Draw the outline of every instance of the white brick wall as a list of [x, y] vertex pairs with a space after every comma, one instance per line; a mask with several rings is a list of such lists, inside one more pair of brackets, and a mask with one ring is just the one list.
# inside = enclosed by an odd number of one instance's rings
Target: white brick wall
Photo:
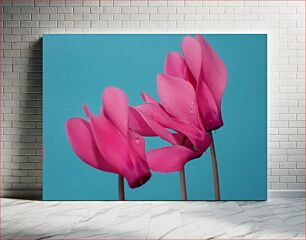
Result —
[[304, 189], [305, 185], [304, 169], [305, 165], [305, 117], [304, 113], [305, 103], [305, 7], [303, 1], [185, 1], [181, 0], [157, 1], [133, 0], [129, 1], [105, 0], [66, 0], [4, 0], [2, 9], [3, 13], [3, 42], [1, 50], [3, 54], [2, 72], [3, 76], [2, 97], [2, 157], [1, 161], [2, 177], [2, 188], [7, 195], [9, 191], [42, 189], [42, 79], [42, 51], [40, 38], [43, 33], [79, 33], [136, 32], [176, 32], [227, 33], [231, 32], [240, 33], [269, 33], [269, 39], [269, 120], [268, 124], [269, 152], [268, 163], [269, 189]]

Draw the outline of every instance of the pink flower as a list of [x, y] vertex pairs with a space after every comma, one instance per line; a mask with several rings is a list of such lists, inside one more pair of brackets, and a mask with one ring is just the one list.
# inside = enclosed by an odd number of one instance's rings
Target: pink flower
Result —
[[90, 121], [80, 118], [73, 118], [68, 120], [66, 124], [66, 130], [69, 141], [74, 151], [80, 159], [89, 165], [97, 169], [118, 174], [125, 177], [130, 187], [135, 188], [144, 184], [151, 178], [151, 173], [146, 159], [145, 148], [145, 142], [142, 136], [129, 129], [128, 125], [129, 121], [128, 98], [124, 92], [119, 89], [113, 87], [109, 87], [104, 90], [102, 97], [103, 107], [98, 117], [91, 113], [86, 105], [84, 105], [84, 110]]
[[[160, 104], [147, 94], [141, 94], [146, 103], [135, 107], [130, 107], [131, 116], [130, 127], [135, 131], [144, 136], [158, 136], [172, 144], [171, 146], [154, 149], [147, 152], [147, 159], [151, 169], [157, 172], [172, 172], [182, 170], [187, 162], [193, 159], [200, 157], [210, 144], [210, 138], [201, 123], [194, 89], [188, 81], [178, 78], [161, 74], [157, 76], [157, 82], [158, 92], [161, 102]], [[169, 129], [176, 131], [178, 133], [172, 133]]]
[[206, 130], [211, 131], [220, 128], [223, 124], [221, 112], [221, 102], [227, 80], [227, 73], [225, 65], [221, 58], [217, 54], [203, 37], [197, 34], [194, 38], [187, 36], [182, 40], [182, 50], [184, 57], [183, 59], [178, 52], [173, 52], [168, 54], [165, 63], [165, 74], [171, 76], [186, 80], [191, 83], [196, 93], [196, 99], [197, 101], [201, 119]]

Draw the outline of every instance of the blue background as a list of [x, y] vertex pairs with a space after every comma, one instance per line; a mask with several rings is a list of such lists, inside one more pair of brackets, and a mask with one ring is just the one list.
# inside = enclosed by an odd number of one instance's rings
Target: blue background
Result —
[[[184, 35], [111, 35], [44, 35], [43, 40], [43, 131], [44, 151], [43, 174], [43, 200], [117, 200], [117, 175], [96, 170], [79, 160], [70, 147], [65, 132], [65, 123], [67, 119], [77, 116], [85, 117], [81, 104], [86, 103], [94, 113], [98, 112], [101, 105], [101, 93], [105, 87], [111, 85], [122, 89], [129, 95], [129, 104], [134, 105], [142, 103], [139, 93], [144, 91], [157, 98], [155, 77], [157, 73], [163, 72], [163, 65], [166, 54], [170, 51], [181, 51], [181, 42]], [[263, 34], [204, 34], [205, 37], [225, 62], [228, 73], [228, 82], [223, 99], [222, 108], [224, 127], [214, 132], [214, 137], [218, 162], [221, 194], [221, 200], [265, 200], [267, 193], [267, 36]], [[180, 200], [179, 173], [153, 173], [151, 180], [142, 187], [132, 190], [126, 185], [126, 200]], [[212, 168], [209, 150], [200, 158], [189, 162], [185, 168], [189, 200], [214, 200]], [[159, 138], [149, 138], [147, 142], [147, 149], [165, 145]]]

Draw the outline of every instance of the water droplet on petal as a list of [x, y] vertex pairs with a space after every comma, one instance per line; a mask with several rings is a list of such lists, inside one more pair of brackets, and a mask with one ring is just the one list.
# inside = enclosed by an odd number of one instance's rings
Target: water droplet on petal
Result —
[[191, 104], [193, 106], [196, 104], [192, 101]]
[[194, 114], [194, 110], [192, 108], [190, 111], [190, 114]]
[[140, 139], [136, 138], [135, 140], [135, 144], [138, 145], [140, 144]]

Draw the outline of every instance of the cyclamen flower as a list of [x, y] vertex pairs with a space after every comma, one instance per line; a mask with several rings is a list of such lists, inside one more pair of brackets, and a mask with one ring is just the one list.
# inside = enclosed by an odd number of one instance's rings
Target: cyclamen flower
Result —
[[66, 130], [69, 141], [74, 151], [82, 161], [97, 169], [109, 172], [115, 173], [125, 178], [131, 188], [136, 188], [146, 183], [151, 178], [151, 173], [146, 159], [145, 148], [145, 142], [142, 136], [129, 129], [129, 121], [128, 98], [124, 92], [119, 89], [112, 87], [107, 87], [104, 91], [102, 96], [103, 106], [99, 115], [97, 116], [91, 113], [85, 104], [84, 109], [89, 121], [82, 118], [72, 118], [67, 121], [66, 126]]
[[[130, 127], [135, 131], [144, 136], [158, 136], [172, 144], [171, 146], [154, 149], [147, 152], [147, 160], [152, 170], [159, 172], [172, 172], [182, 170], [187, 162], [193, 159], [200, 157], [210, 144], [210, 139], [207, 133], [201, 123], [194, 90], [190, 83], [181, 79], [160, 74], [157, 78], [158, 94], [162, 103], [159, 103], [147, 94], [141, 94], [146, 103], [135, 107], [130, 107], [131, 115], [131, 122]], [[169, 129], [176, 131], [178, 133], [172, 133]]]
[[221, 58], [217, 54], [205, 39], [201, 35], [197, 35], [193, 38], [187, 35], [182, 42], [182, 50], [184, 58], [177, 52], [172, 52], [168, 54], [165, 63], [165, 74], [171, 76], [176, 77], [189, 82], [193, 87], [196, 93], [196, 97], [201, 118], [202, 123], [207, 131], [211, 131], [220, 128], [223, 124], [221, 112], [221, 102], [227, 80], [227, 73], [225, 65]]

